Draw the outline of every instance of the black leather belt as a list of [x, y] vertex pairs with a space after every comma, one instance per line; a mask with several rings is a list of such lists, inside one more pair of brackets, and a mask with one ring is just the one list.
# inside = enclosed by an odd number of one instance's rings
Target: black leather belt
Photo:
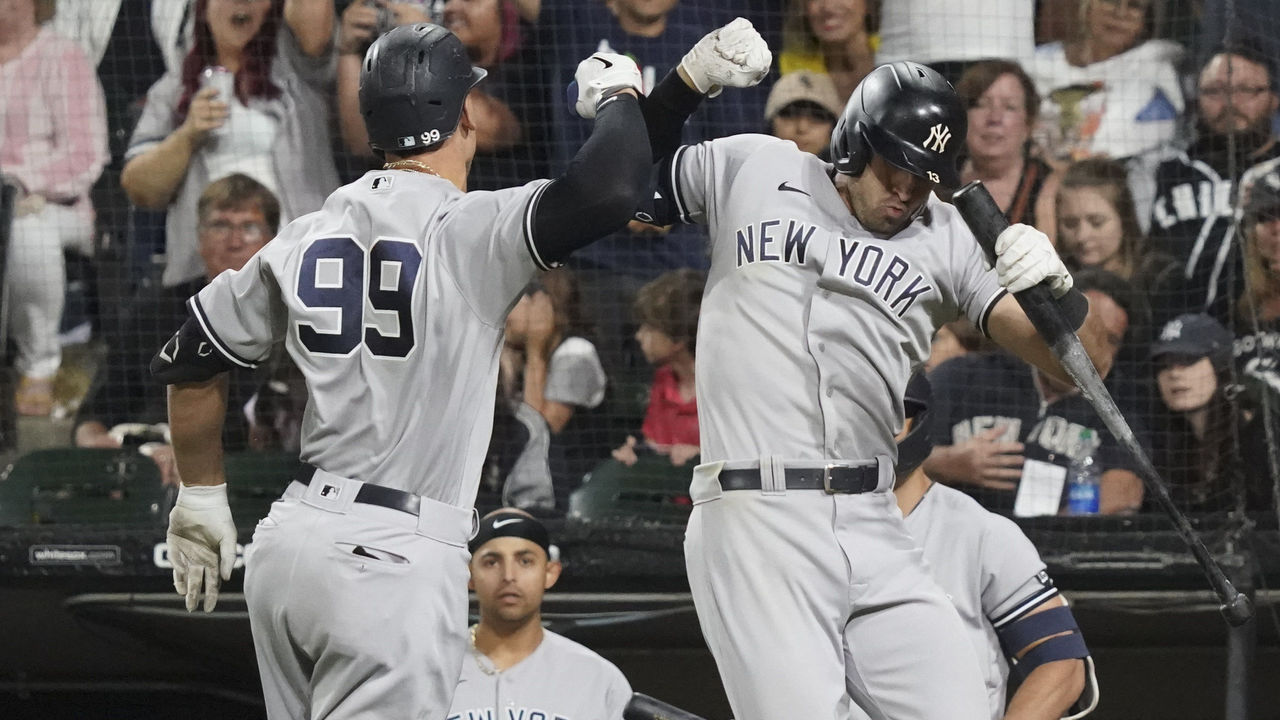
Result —
[[[878, 465], [845, 466], [841, 465], [827, 465], [822, 467], [785, 469], [785, 487], [789, 490], [822, 490], [829, 494], [857, 494], [875, 491], [879, 483]], [[718, 477], [722, 490], [762, 490], [760, 468], [722, 470]]]
[[[420, 510], [421, 500], [419, 496], [399, 490], [367, 483], [363, 483], [357, 493], [353, 502], [379, 506], [407, 513], [418, 517]], [[295, 479], [304, 485], [310, 485], [317, 470], [314, 466], [304, 464], [298, 472]]]

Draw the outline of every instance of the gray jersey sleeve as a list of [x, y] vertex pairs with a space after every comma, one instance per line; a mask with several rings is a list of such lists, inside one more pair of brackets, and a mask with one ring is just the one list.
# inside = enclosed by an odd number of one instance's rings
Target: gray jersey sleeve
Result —
[[501, 324], [520, 293], [538, 269], [550, 269], [551, 265], [539, 257], [531, 237], [533, 211], [549, 180], [538, 180], [519, 187], [490, 192], [478, 191], [468, 193], [446, 210], [437, 236], [439, 256], [462, 296], [480, 318], [491, 325]]
[[252, 367], [266, 358], [275, 344], [284, 339], [287, 323], [287, 312], [274, 278], [267, 268], [271, 252], [284, 246], [273, 243], [265, 247], [251, 258], [241, 270], [223, 272], [188, 302], [189, 310], [218, 352], [231, 363], [244, 367]]
[[544, 395], [547, 400], [593, 409], [603, 401], [607, 379], [595, 347], [590, 341], [580, 337], [570, 337], [556, 347], [548, 364], [548, 373]]
[[1016, 620], [1044, 602], [1059, 594], [1035, 547], [1017, 525], [1007, 518], [989, 512], [986, 534], [983, 544], [981, 568], [982, 576], [982, 609], [994, 627], [998, 629]]
[[931, 204], [931, 210], [937, 221], [946, 224], [945, 234], [949, 239], [952, 256], [950, 266], [952, 273], [952, 287], [959, 310], [985, 335], [989, 335], [986, 322], [996, 303], [1006, 292], [999, 284], [995, 271], [987, 265], [982, 250], [973, 234], [954, 207], [941, 202]]
[[719, 199], [727, 197], [738, 177], [742, 165], [753, 153], [768, 145], [786, 142], [772, 136], [743, 134], [678, 148], [668, 169], [672, 177], [663, 179], [663, 184], [669, 188], [680, 221], [686, 223], [712, 223], [717, 215]]

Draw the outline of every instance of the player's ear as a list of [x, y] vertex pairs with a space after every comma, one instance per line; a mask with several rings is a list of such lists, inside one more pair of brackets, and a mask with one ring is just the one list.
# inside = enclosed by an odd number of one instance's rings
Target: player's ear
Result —
[[463, 107], [458, 129], [465, 134], [469, 134], [475, 130], [475, 126], [471, 120], [469, 111], [472, 106], [473, 99], [473, 95], [469, 93], [464, 100]]
[[547, 563], [546, 573], [544, 583], [544, 590], [548, 590], [555, 585], [559, 578], [562, 570], [562, 564], [557, 560], [552, 560]]

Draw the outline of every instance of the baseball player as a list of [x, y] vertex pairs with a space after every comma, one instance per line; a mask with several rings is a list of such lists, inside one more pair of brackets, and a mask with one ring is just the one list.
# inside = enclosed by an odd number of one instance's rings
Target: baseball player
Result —
[[465, 631], [456, 620], [466, 612], [466, 545], [475, 528], [473, 504], [489, 437], [505, 315], [536, 271], [559, 263], [571, 250], [623, 225], [648, 190], [650, 153], [636, 96], [640, 75], [633, 61], [619, 55], [596, 55], [579, 65], [577, 109], [596, 120], [594, 133], [563, 177], [494, 192], [466, 193], [467, 169], [476, 145], [469, 91], [484, 78], [454, 34], [433, 24], [399, 26], [374, 41], [362, 66], [360, 101], [371, 144], [388, 162], [328, 197], [322, 210], [295, 220], [238, 272], [221, 274], [189, 302], [190, 318], [153, 360], [153, 373], [169, 386], [170, 426], [182, 483], [167, 532], [176, 588], [191, 610], [202, 600], [210, 611], [234, 561], [236, 530], [228, 508], [219, 441], [228, 368], [254, 365], [281, 341], [307, 381], [308, 397], [300, 444], [304, 468], [255, 531], [244, 586], [269, 718], [445, 718], [466, 649]]
[[470, 657], [464, 660], [449, 720], [469, 720], [483, 718], [544, 718], [548, 720], [620, 720], [633, 692], [618, 667], [582, 645], [542, 627], [541, 606], [544, 592], [554, 586], [562, 570], [544, 525], [520, 509], [507, 508], [488, 513], [480, 522], [480, 529], [470, 543], [471, 557], [469, 588], [475, 591], [479, 609], [479, 623], [470, 627]]
[[[910, 379], [904, 401], [907, 422], [898, 437], [897, 482], [894, 492], [908, 531], [922, 550], [932, 575], [956, 607], [981, 663], [992, 720], [1056, 720], [1064, 716], [1080, 698], [1083, 709], [1071, 718], [1081, 718], [1096, 706], [1098, 695], [1092, 661], [1069, 608], [1057, 590], [1033, 544], [1013, 521], [991, 512], [960, 491], [933, 482], [920, 467], [930, 451], [931, 437], [927, 415], [930, 399], [929, 381], [919, 372]], [[1020, 684], [1007, 704], [1007, 682], [1011, 671]]]
[[[695, 503], [684, 542], [688, 575], [703, 634], [715, 658], [735, 716], [740, 720], [849, 716], [851, 700], [874, 718], [987, 718], [989, 710], [976, 658], [955, 610], [929, 575], [891, 497], [896, 435], [903, 421], [902, 393], [912, 369], [925, 363], [935, 329], [963, 314], [991, 338], [1060, 378], [1066, 376], [1015, 301], [1007, 295], [1046, 282], [1095, 355], [1100, 345], [1097, 328], [1083, 322], [1088, 308], [1046, 236], [1027, 225], [1013, 225], [995, 243], [999, 259], [993, 272], [956, 211], [932, 196], [934, 185], [958, 185], [956, 162], [966, 131], [966, 111], [949, 85], [931, 69], [910, 62], [880, 66], [859, 84], [832, 133], [833, 166], [775, 137], [740, 135], [682, 147], [675, 132], [704, 95], [768, 67], [767, 49], [747, 21], [737, 20], [700, 41], [646, 100], [646, 119], [661, 178], [655, 220], [708, 223], [712, 258], [699, 327], [697, 367], [702, 464], [695, 469], [690, 493]], [[741, 68], [723, 72], [727, 62], [745, 58]]]

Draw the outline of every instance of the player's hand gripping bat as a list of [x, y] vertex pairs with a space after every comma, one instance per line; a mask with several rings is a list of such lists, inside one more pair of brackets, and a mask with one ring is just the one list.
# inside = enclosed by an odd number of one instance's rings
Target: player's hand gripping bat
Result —
[[[1221, 611], [1229, 624], [1239, 627], [1254, 616], [1252, 603], [1231, 584], [1185, 516], [1172, 501], [1165, 481], [1161, 479], [1107, 390], [1066, 316], [1053, 298], [1047, 286], [1043, 283], [1015, 294], [1015, 298], [1055, 356], [1114, 436], [1135, 460], [1146, 487], [1172, 522], [1179, 536], [1191, 551], [1221, 602]], [[1009, 224], [987, 190], [975, 180], [955, 193], [952, 201], [994, 266], [996, 238]]]

